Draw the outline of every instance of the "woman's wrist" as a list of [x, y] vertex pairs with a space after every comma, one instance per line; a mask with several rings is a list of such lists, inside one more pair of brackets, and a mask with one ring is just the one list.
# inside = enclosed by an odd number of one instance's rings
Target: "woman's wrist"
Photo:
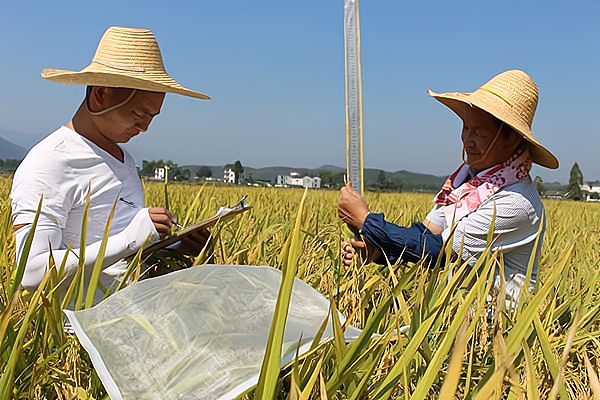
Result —
[[363, 234], [363, 229], [365, 224], [367, 220], [367, 219], [371, 213], [372, 212], [368, 211], [367, 212], [363, 219], [362, 217], [362, 222], [358, 228], [360, 234]]

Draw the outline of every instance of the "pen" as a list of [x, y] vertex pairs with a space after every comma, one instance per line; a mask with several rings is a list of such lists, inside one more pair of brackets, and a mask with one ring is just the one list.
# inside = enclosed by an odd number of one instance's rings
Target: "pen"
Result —
[[[118, 199], [126, 205], [133, 208], [137, 208], [137, 206], [133, 202], [126, 200], [122, 197]], [[171, 223], [177, 227], [178, 228], [183, 228], [183, 226], [177, 222], [174, 218], [171, 218]]]
[[133, 208], [137, 208], [137, 206], [133, 202], [126, 200], [125, 199], [121, 197], [120, 199], [119, 197], [119, 201], [123, 202], [126, 205]]

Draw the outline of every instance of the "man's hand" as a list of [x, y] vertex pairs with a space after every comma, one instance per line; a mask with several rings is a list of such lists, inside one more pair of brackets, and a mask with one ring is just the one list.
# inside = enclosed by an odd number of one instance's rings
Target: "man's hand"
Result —
[[353, 262], [354, 254], [357, 253], [360, 255], [361, 259], [367, 262], [372, 262], [377, 259], [378, 259], [381, 254], [379, 250], [363, 241], [357, 240], [353, 238], [350, 242], [342, 241], [341, 246], [341, 256], [344, 267], [348, 268], [352, 266]]
[[361, 229], [369, 212], [368, 205], [361, 195], [353, 189], [351, 182], [349, 182], [340, 190], [340, 194], [338, 206], [338, 216], [347, 224], [359, 230]]
[[200, 253], [208, 243], [207, 254], [212, 253], [211, 246], [213, 241], [208, 239], [212, 239], [210, 233], [207, 229], [203, 229], [190, 234], [186, 236], [181, 240], [182, 248], [181, 250], [186, 254], [191, 255], [195, 257], [199, 255]]
[[165, 237], [171, 233], [171, 228], [173, 224], [173, 217], [167, 209], [163, 208], [148, 208], [149, 215], [156, 229], [161, 237]]

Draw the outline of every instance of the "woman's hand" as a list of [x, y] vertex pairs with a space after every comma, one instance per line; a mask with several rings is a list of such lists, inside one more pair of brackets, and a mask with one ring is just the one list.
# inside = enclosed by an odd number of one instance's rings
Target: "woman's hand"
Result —
[[361, 195], [353, 189], [351, 182], [349, 182], [340, 190], [340, 194], [338, 206], [338, 215], [346, 224], [359, 230], [361, 229], [367, 216], [369, 213], [368, 205]]
[[379, 250], [363, 241], [352, 238], [350, 242], [342, 241], [341, 246], [341, 253], [342, 263], [346, 268], [350, 268], [353, 264], [354, 256], [357, 252], [359, 254], [360, 258], [366, 262], [372, 262], [377, 259], [378, 259], [381, 254]]

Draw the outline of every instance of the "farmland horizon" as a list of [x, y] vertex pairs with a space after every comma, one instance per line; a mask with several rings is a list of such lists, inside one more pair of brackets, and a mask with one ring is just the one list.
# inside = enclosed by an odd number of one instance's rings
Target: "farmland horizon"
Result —
[[[18, 158], [25, 155], [27, 151], [51, 132], [45, 134], [21, 132], [0, 127], [0, 143], [9, 142], [7, 145], [11, 146], [12, 156], [3, 155], [2, 149], [0, 149], [0, 159]], [[160, 159], [169, 160], [182, 167], [198, 167], [205, 166], [213, 168], [235, 163], [236, 159], [230, 159], [224, 160], [220, 163], [205, 163], [200, 160], [178, 159], [178, 152], [173, 150], [166, 151], [163, 157], [153, 159], [145, 155], [149, 152], [142, 146], [136, 146], [135, 138], [131, 142], [122, 146], [133, 155], [137, 166], [141, 167], [143, 161]], [[322, 170], [335, 170], [344, 171], [345, 162], [339, 163], [327, 160], [321, 163], [315, 162], [308, 162], [303, 165], [285, 165], [267, 161], [261, 164], [246, 163], [243, 159], [239, 159], [243, 166], [255, 170], [277, 168], [291, 172], [308, 171], [312, 173]], [[560, 178], [556, 178], [556, 174], [548, 174], [548, 169], [534, 165], [531, 174], [532, 179], [536, 176], [540, 176], [544, 182], [556, 186], [568, 185], [568, 176], [572, 165], [561, 165], [561, 171]], [[366, 159], [365, 169], [384, 171], [386, 173], [408, 172], [417, 175], [426, 175], [441, 178], [445, 178], [454, 171], [441, 172], [437, 171], [423, 171], [404, 166], [393, 170], [370, 165]], [[582, 170], [585, 182], [593, 182], [600, 181], [600, 171], [588, 171]], [[576, 160], [580, 166], [588, 160]], [[458, 159], [456, 166], [462, 162]], [[15, 150], [13, 146], [21, 148]]]
[[[599, 301], [600, 230], [594, 229], [600, 216], [598, 204], [544, 199], [547, 221], [545, 237], [540, 251], [536, 290], [522, 292], [518, 308], [503, 301], [490, 301], [500, 308], [484, 308], [490, 296], [491, 279], [479, 279], [467, 289], [457, 277], [486, 276], [503, 262], [490, 253], [467, 274], [463, 261], [447, 257], [433, 270], [426, 262], [383, 265], [359, 262], [349, 269], [340, 264], [340, 240], [352, 235], [335, 212], [339, 195], [332, 191], [309, 191], [254, 187], [169, 184], [169, 208], [185, 227], [209, 217], [218, 207], [248, 195], [252, 210], [211, 229], [216, 243], [190, 262], [220, 265], [272, 266], [286, 272], [287, 283], [296, 277], [329, 298], [333, 315], [343, 314], [349, 324], [364, 331], [365, 336], [347, 344], [341, 337], [343, 321], [333, 322], [333, 339], [294, 361], [294, 367], [279, 369], [283, 353], [265, 352], [265, 360], [276, 367], [260, 367], [261, 374], [270, 371], [279, 391], [274, 395], [262, 395], [260, 380], [252, 399], [289, 399], [295, 383], [305, 399], [342, 398], [397, 399], [454, 398], [465, 393], [473, 398], [500, 400], [509, 392], [516, 398], [552, 398], [551, 391], [558, 391], [561, 399], [589, 399], [600, 356], [596, 338], [600, 328]], [[193, 394], [208, 377], [225, 382], [246, 358], [242, 356], [211, 369], [211, 374], [187, 374], [189, 364], [207, 365], [199, 356], [212, 347], [197, 334], [211, 334], [218, 346], [220, 337], [234, 338], [236, 344], [256, 342], [256, 329], [246, 329], [256, 321], [255, 314], [243, 313], [235, 316], [237, 329], [224, 321], [223, 295], [255, 305], [262, 301], [264, 285], [255, 281], [256, 293], [234, 291], [226, 280], [219, 286], [192, 283], [174, 284], [175, 274], [153, 278], [159, 297], [168, 287], [178, 291], [174, 300], [182, 307], [172, 307], [161, 301], [162, 318], [157, 322], [144, 312], [147, 296], [136, 297], [131, 303], [140, 311], [129, 318], [108, 314], [109, 323], [91, 317], [105, 345], [128, 358], [108, 355], [96, 358], [105, 362], [125, 360], [119, 364], [133, 372], [119, 374], [131, 380], [107, 379], [106, 368], [92, 360], [75, 335], [64, 335], [57, 274], [49, 274], [35, 293], [19, 291], [12, 278], [23, 274], [15, 260], [15, 243], [10, 214], [10, 178], [0, 178], [0, 291], [16, 301], [0, 301], [0, 314], [6, 334], [0, 348], [9, 357], [0, 358], [0, 398], [107, 398], [107, 389], [116, 381], [121, 390], [139, 390], [162, 398]], [[402, 227], [426, 217], [432, 196], [425, 193], [368, 193], [366, 201]], [[186, 317], [199, 328], [189, 329], [182, 323], [183, 311], [194, 311], [186, 304], [201, 290], [215, 299], [200, 306], [212, 314], [210, 320]], [[125, 325], [124, 319], [136, 323], [130, 333], [146, 331], [155, 339], [144, 340], [144, 348], [115, 344], [112, 337], [128, 338], [112, 330]], [[73, 279], [62, 305], [83, 303], [86, 297], [84, 279]], [[149, 182], [143, 187], [147, 204], [160, 204], [166, 199], [164, 182]], [[141, 271], [140, 258], [133, 257], [126, 275], [135, 283]], [[173, 271], [186, 267], [183, 260], [165, 254], [163, 259]], [[165, 351], [158, 365], [133, 357]], [[290, 345], [304, 341], [308, 335], [281, 344], [293, 355]], [[281, 287], [287, 304], [292, 299], [283, 278]], [[288, 307], [271, 305], [263, 310], [276, 309], [287, 315]], [[314, 382], [328, 397], [318, 395]], [[162, 259], [155, 259], [146, 261], [149, 267]], [[90, 303], [67, 308], [89, 308]], [[126, 398], [145, 397], [140, 392]], [[251, 361], [255, 371], [261, 362]], [[252, 347], [243, 346], [240, 355]], [[147, 369], [163, 374], [159, 378]], [[244, 379], [234, 378], [236, 386]]]

